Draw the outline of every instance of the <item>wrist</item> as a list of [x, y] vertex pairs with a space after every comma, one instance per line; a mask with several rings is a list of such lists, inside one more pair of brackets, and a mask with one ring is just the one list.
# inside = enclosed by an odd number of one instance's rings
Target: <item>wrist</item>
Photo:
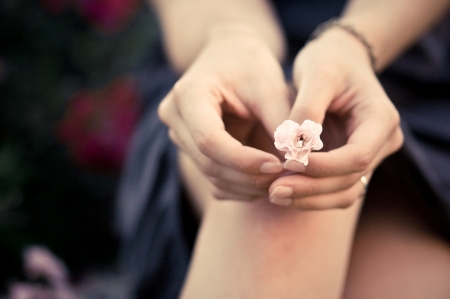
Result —
[[231, 42], [231, 44], [241, 45], [244, 44], [267, 48], [276, 57], [278, 61], [283, 61], [285, 54], [285, 48], [284, 41], [281, 36], [271, 38], [264, 34], [263, 34], [255, 28], [246, 23], [234, 22], [232, 23], [228, 22], [226, 23], [218, 23], [210, 27], [207, 33], [206, 38], [205, 46], [210, 43], [219, 42]]
[[308, 42], [312, 40], [316, 39], [328, 31], [334, 29], [344, 31], [347, 35], [351, 35], [355, 39], [364, 47], [368, 56], [370, 60], [373, 71], [376, 72], [377, 70], [377, 60], [374, 54], [372, 45], [364, 35], [360, 32], [353, 26], [348, 24], [337, 18], [333, 18], [328, 21], [321, 24], [316, 28], [309, 38]]
[[333, 27], [324, 31], [315, 39], [309, 42], [318, 42], [325, 43], [324, 47], [332, 51], [337, 51], [343, 54], [342, 59], [351, 59], [352, 62], [358, 62], [359, 67], [365, 67], [372, 72], [377, 71], [376, 65], [374, 65], [371, 56], [368, 52], [367, 47], [363, 43], [350, 33], [343, 29], [338, 27]]

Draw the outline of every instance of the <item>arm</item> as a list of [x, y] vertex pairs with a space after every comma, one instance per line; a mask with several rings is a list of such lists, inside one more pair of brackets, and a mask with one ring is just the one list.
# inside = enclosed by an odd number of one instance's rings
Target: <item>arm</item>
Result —
[[162, 25], [166, 50], [174, 69], [181, 73], [191, 64], [205, 45], [209, 37], [218, 37], [228, 34], [252, 33], [264, 40], [267, 45], [279, 60], [283, 59], [285, 48], [284, 37], [270, 6], [263, 0], [222, 0], [218, 1], [204, 0], [192, 0], [188, 1], [176, 0], [150, 0], [159, 17]]
[[378, 70], [382, 70], [391, 62], [401, 54], [404, 50], [418, 39], [442, 18], [450, 9], [450, 0], [417, 0], [413, 1], [405, 0], [397, 0], [393, 1], [385, 0], [351, 0], [343, 14], [343, 21], [354, 26], [365, 35], [367, 39], [373, 46], [375, 55], [379, 63], [377, 66]]

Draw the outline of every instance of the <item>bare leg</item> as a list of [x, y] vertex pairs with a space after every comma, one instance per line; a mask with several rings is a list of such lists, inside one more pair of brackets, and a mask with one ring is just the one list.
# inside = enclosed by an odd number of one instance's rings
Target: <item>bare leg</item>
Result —
[[421, 196], [419, 189], [415, 189], [416, 184], [407, 174], [408, 170], [401, 176], [392, 175], [395, 170], [391, 168], [383, 171], [374, 177], [372, 192], [365, 205], [355, 238], [348, 279], [344, 298], [389, 299], [405, 298], [412, 299], [439, 299], [450, 298], [450, 245], [438, 232], [424, 212], [423, 207], [418, 206], [417, 196]]
[[229, 299], [268, 298], [324, 298], [329, 299], [341, 297], [345, 281], [354, 228], [360, 208], [360, 202], [345, 210], [337, 210], [321, 212], [302, 212], [274, 206], [264, 199], [251, 203], [213, 200], [205, 191], [206, 181], [200, 180], [201, 176], [189, 160], [181, 156], [181, 166], [188, 189], [194, 197], [195, 205], [203, 216], [200, 232], [196, 244], [193, 258], [181, 297], [185, 299], [192, 298], [225, 298]]

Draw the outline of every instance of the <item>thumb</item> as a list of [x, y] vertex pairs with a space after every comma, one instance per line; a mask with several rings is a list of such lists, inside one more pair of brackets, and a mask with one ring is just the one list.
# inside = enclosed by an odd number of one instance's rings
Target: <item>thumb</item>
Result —
[[301, 124], [304, 120], [308, 119], [321, 124], [324, 122], [325, 115], [334, 96], [334, 92], [332, 87], [318, 80], [314, 80], [311, 78], [306, 78], [300, 82], [297, 95], [291, 111], [288, 118]]
[[[333, 97], [332, 88], [327, 87], [327, 85], [322, 84], [318, 81], [310, 80], [307, 79], [300, 83], [298, 92], [293, 106], [288, 118], [289, 119], [301, 124], [306, 120], [311, 120], [319, 124], [323, 124], [326, 112]], [[284, 166], [287, 169], [296, 172], [304, 172], [306, 167], [302, 164], [295, 161], [287, 160]]]

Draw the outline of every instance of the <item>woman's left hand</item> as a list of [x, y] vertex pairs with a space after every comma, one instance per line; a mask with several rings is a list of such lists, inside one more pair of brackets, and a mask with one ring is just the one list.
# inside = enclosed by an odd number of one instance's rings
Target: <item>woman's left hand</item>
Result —
[[349, 206], [364, 194], [366, 186], [363, 176], [368, 179], [383, 159], [400, 148], [403, 141], [403, 135], [399, 125], [400, 121], [399, 114], [385, 93], [373, 70], [365, 48], [355, 37], [339, 28], [333, 28], [326, 31], [322, 36], [306, 45], [297, 57], [294, 66], [294, 83], [299, 90], [289, 118], [299, 123], [307, 119], [323, 124], [323, 133], [324, 151], [311, 153], [307, 167], [295, 161], [288, 161], [284, 167], [295, 172], [290, 175], [281, 177], [273, 182], [269, 190], [271, 203], [303, 209], [319, 209], [344, 208]]

